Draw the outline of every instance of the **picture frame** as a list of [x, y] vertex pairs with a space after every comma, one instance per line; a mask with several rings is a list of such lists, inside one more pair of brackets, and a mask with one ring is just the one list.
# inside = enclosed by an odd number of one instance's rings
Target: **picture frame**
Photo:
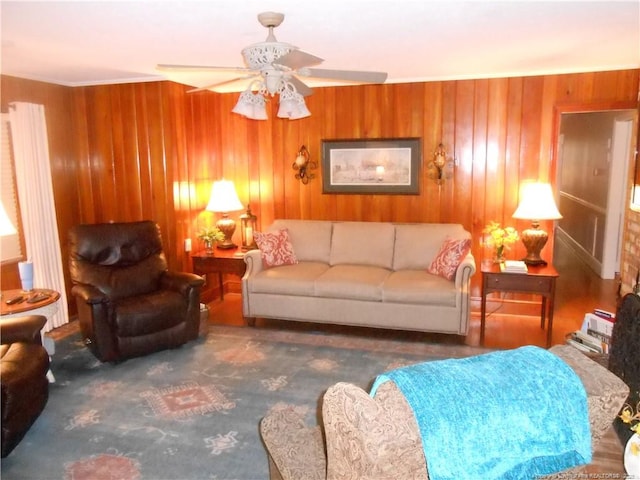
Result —
[[323, 193], [370, 194], [393, 194], [416, 195], [420, 193], [420, 172], [422, 161], [421, 139], [416, 137], [408, 138], [364, 139], [340, 139], [322, 140], [322, 165]]

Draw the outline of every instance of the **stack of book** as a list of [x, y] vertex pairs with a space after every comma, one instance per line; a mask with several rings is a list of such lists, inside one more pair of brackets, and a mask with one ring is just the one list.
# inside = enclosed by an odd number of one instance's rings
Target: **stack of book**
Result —
[[510, 273], [527, 273], [528, 269], [526, 263], [523, 261], [510, 260], [506, 260], [500, 264], [501, 272]]
[[611, 342], [612, 331], [615, 320], [615, 314], [601, 309], [595, 309], [593, 313], [586, 313], [581, 329], [569, 335], [566, 342], [586, 352], [603, 353], [608, 353]]

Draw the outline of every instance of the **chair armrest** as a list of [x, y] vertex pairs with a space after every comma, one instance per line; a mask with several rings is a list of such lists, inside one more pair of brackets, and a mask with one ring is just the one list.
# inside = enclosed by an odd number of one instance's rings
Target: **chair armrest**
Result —
[[27, 315], [27, 316], [4, 319], [0, 323], [0, 335], [2, 344], [9, 344], [19, 342], [41, 344], [41, 330], [45, 325], [47, 320], [45, 316], [39, 315]]
[[269, 456], [270, 480], [326, 480], [326, 458], [323, 438], [319, 427], [307, 427], [301, 417], [291, 409], [272, 411], [260, 421], [260, 432]]
[[177, 291], [186, 296], [189, 290], [193, 288], [200, 288], [204, 283], [204, 279], [196, 274], [185, 272], [177, 272], [167, 271], [162, 275], [160, 283], [162, 288]]
[[92, 285], [86, 284], [77, 284], [73, 286], [71, 291], [72, 295], [80, 299], [88, 304], [95, 304], [104, 303], [108, 301], [108, 296], [106, 295], [96, 287]]

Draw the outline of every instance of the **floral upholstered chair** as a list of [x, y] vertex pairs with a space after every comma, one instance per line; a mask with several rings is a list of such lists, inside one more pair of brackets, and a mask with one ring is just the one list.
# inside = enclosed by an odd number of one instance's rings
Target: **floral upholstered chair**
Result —
[[[356, 385], [339, 383], [329, 388], [323, 397], [322, 410], [322, 426], [308, 427], [300, 416], [292, 409], [273, 411], [261, 420], [260, 431], [267, 450], [271, 480], [310, 480], [347, 478], [406, 479], [428, 480], [427, 462], [424, 455], [418, 426], [408, 403], [393, 382], [384, 382], [373, 397]], [[611, 425], [628, 394], [628, 387], [616, 376], [572, 347], [561, 345], [552, 347], [550, 351], [566, 362], [577, 374], [586, 390], [588, 413], [593, 445], [597, 444]]]

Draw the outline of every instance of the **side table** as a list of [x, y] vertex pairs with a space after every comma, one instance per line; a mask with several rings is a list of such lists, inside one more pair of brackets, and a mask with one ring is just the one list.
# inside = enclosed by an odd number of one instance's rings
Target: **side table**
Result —
[[548, 317], [547, 334], [547, 347], [551, 346], [552, 338], [553, 316], [556, 279], [560, 276], [552, 265], [533, 266], [529, 265], [527, 273], [505, 273], [501, 272], [499, 264], [483, 262], [481, 267], [482, 277], [481, 318], [480, 344], [484, 346], [484, 338], [486, 318], [486, 301], [489, 293], [498, 291], [531, 294], [538, 294], [542, 296], [541, 309], [541, 328], [545, 328], [545, 317]]
[[[58, 311], [57, 302], [60, 297], [59, 292], [47, 289], [35, 289], [29, 292], [25, 292], [19, 289], [2, 291], [2, 300], [0, 304], [0, 322], [3, 319], [13, 318], [26, 315], [42, 315], [49, 318]], [[49, 339], [45, 338], [44, 333], [42, 333], [42, 343], [51, 357], [55, 352], [55, 344]], [[27, 299], [31, 296], [37, 294], [43, 294], [48, 297], [38, 302], [28, 303]], [[10, 299], [19, 296], [25, 297], [23, 301], [7, 306], [6, 301]], [[56, 381], [50, 369], [47, 376], [51, 383]]]
[[217, 273], [220, 292], [220, 299], [224, 301], [223, 274], [234, 274], [240, 277], [244, 275], [246, 268], [243, 252], [236, 248], [232, 249], [218, 249], [216, 248], [212, 254], [208, 254], [205, 250], [192, 255], [193, 272], [198, 275], [205, 275], [209, 273]]

